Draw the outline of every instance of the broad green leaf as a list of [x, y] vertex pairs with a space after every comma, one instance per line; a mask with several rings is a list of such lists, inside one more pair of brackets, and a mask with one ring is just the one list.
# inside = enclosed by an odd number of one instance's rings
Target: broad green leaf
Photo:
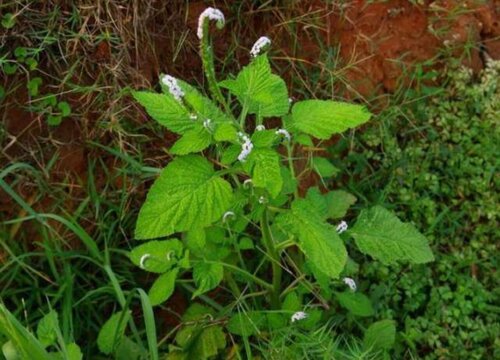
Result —
[[83, 355], [79, 346], [75, 343], [68, 343], [70, 344], [66, 344], [66, 351], [67, 355], [66, 360], [81, 360], [83, 359]]
[[374, 315], [374, 311], [371, 302], [368, 297], [367, 297], [361, 293], [357, 292], [346, 291], [341, 293], [336, 293], [336, 296], [340, 304], [347, 309], [354, 315], [364, 317], [366, 317]]
[[182, 103], [178, 101], [173, 97], [166, 94], [160, 94], [152, 92], [142, 91], [135, 91], [132, 94], [136, 101], [137, 101], [145, 108], [147, 113], [156, 121], [175, 133], [182, 134], [191, 129], [195, 126], [195, 122], [190, 117], [189, 113]]
[[141, 258], [143, 261], [143, 268], [144, 270], [156, 273], [163, 273], [169, 270], [177, 261], [182, 255], [183, 247], [182, 243], [176, 239], [168, 239], [170, 240], [158, 241], [150, 241], [136, 247], [130, 252], [129, 257], [136, 266], [141, 266]]
[[330, 163], [326, 158], [322, 157], [314, 157], [312, 163], [313, 161], [313, 167], [316, 173], [318, 173], [321, 177], [326, 178], [331, 177], [337, 174], [340, 170]]
[[[123, 336], [115, 351], [113, 360], [140, 360], [143, 353], [143, 351], [139, 345], [128, 337], [127, 336]], [[150, 353], [151, 359], [152, 357]]]
[[57, 332], [59, 327], [58, 314], [53, 310], [49, 311], [39, 322], [37, 328], [37, 337], [40, 342], [46, 347], [55, 344], [57, 337]]
[[224, 270], [222, 264], [201, 262], [194, 265], [193, 270], [193, 277], [197, 290], [193, 294], [192, 299], [215, 288], [219, 285], [223, 278]]
[[392, 320], [382, 320], [372, 324], [366, 331], [364, 337], [363, 343], [366, 350], [370, 349], [373, 350], [388, 350], [392, 348], [395, 342], [396, 331], [395, 322]]
[[228, 182], [216, 175], [211, 164], [201, 156], [188, 155], [174, 160], [164, 169], [149, 191], [146, 201], [140, 211], [136, 226], [136, 239], [147, 239], [167, 236], [176, 232], [186, 231], [194, 228], [207, 226], [219, 219], [230, 206], [232, 199], [232, 188]]
[[261, 148], [263, 149], [255, 149], [250, 153], [249, 161], [253, 164], [252, 177], [253, 184], [255, 187], [259, 187], [267, 189], [273, 198], [279, 195], [283, 185], [283, 180], [281, 176], [280, 163], [280, 158], [278, 153], [271, 149]]
[[299, 246], [306, 256], [314, 266], [318, 270], [331, 278], [338, 278], [346, 263], [347, 259], [347, 252], [341, 239], [338, 235], [334, 227], [321, 219], [316, 208], [307, 200], [303, 199], [298, 199], [293, 202], [291, 212], [282, 215], [279, 221], [284, 222], [284, 226], [292, 231], [298, 237], [298, 241]]
[[434, 260], [432, 252], [425, 237], [411, 224], [402, 222], [391, 212], [380, 206], [375, 206], [371, 208], [363, 210], [359, 216], [355, 225], [349, 232], [354, 238], [358, 247], [362, 253], [369, 255], [385, 264], [391, 264], [401, 261], [407, 261], [411, 263], [426, 263]]
[[221, 86], [227, 89], [237, 97], [243, 107], [247, 107], [249, 113], [258, 115], [264, 117], [285, 115], [288, 111], [289, 107], [289, 101], [287, 88], [285, 83], [279, 76], [272, 74], [270, 65], [266, 55], [260, 55], [253, 60], [250, 64], [241, 70], [236, 79], [228, 79], [220, 83]]
[[328, 139], [334, 134], [340, 133], [364, 123], [370, 119], [371, 114], [364, 106], [342, 102], [323, 100], [307, 100], [295, 103], [292, 109], [292, 126], [296, 129], [320, 139]]
[[325, 195], [327, 203], [328, 211], [328, 217], [332, 219], [338, 219], [343, 218], [346, 214], [348, 210], [357, 200], [357, 198], [351, 194], [345, 191], [341, 190], [337, 190], [329, 192]]
[[61, 124], [62, 120], [62, 116], [60, 115], [48, 115], [47, 118], [47, 124], [51, 126], [57, 126]]
[[226, 148], [223, 152], [221, 158], [221, 163], [226, 165], [230, 165], [236, 161], [241, 151], [241, 145], [233, 144], [232, 144]]
[[197, 256], [202, 257], [203, 255], [206, 243], [206, 236], [204, 228], [196, 228], [190, 230], [186, 233], [185, 242], [186, 240], [186, 245], [190, 250], [194, 254]]
[[42, 78], [38, 77], [33, 77], [27, 84], [28, 91], [31, 97], [32, 96], [37, 96], [39, 92], [39, 88], [43, 81]]
[[208, 326], [202, 326], [190, 325], [183, 328], [177, 333], [176, 340], [183, 348], [184, 359], [209, 359], [218, 354], [220, 350], [223, 350], [226, 346], [225, 336], [222, 328], [216, 325]]
[[288, 293], [284, 300], [282, 304], [282, 310], [288, 311], [292, 313], [294, 313], [302, 309], [302, 305], [300, 299], [298, 295], [295, 291]]
[[314, 210], [319, 218], [326, 220], [328, 216], [328, 206], [326, 198], [320, 191], [318, 187], [312, 187], [308, 189], [305, 199], [310, 203], [310, 208]]
[[265, 324], [266, 318], [263, 313], [255, 311], [249, 311], [247, 312], [243, 312], [233, 315], [229, 320], [227, 326], [228, 331], [233, 334], [245, 337], [248, 337], [259, 332], [259, 330]]
[[260, 131], [255, 131], [251, 137], [251, 141], [255, 147], [270, 147], [274, 143], [277, 138], [276, 133], [275, 135], [275, 130], [264, 130]]
[[12, 340], [9, 340], [2, 345], [2, 353], [5, 358], [5, 360], [22, 360], [22, 356], [17, 350]]
[[297, 180], [292, 174], [289, 168], [281, 166], [280, 170], [281, 172], [281, 176], [283, 180], [283, 186], [282, 193], [285, 194], [290, 194], [294, 193], [297, 189], [298, 185], [298, 181]]
[[98, 334], [97, 343], [99, 350], [103, 353], [107, 355], [111, 354], [115, 349], [115, 348], [120, 342], [125, 332], [126, 327], [131, 315], [129, 310], [113, 314], [104, 324]]
[[175, 283], [178, 272], [178, 269], [173, 269], [159, 276], [152, 285], [148, 293], [149, 298], [152, 306], [158, 305], [168, 300], [173, 293], [175, 288]]
[[187, 131], [182, 136], [171, 148], [170, 150], [172, 154], [181, 155], [186, 155], [186, 154], [199, 152], [205, 149], [210, 145], [212, 140], [212, 136], [207, 129], [202, 126], [197, 126], [197, 127]]
[[238, 136], [237, 135], [237, 130], [233, 124], [229, 123], [223, 123], [219, 125], [218, 125], [215, 130], [214, 135], [215, 140], [220, 142], [223, 141], [233, 142], [237, 141]]

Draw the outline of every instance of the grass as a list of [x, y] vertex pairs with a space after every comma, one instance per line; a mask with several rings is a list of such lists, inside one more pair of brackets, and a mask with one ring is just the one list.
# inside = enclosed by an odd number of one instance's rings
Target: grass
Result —
[[[3, 207], [0, 228], [0, 327], [24, 344], [20, 346], [34, 355], [37, 344], [30, 333], [50, 308], [59, 313], [61, 345], [78, 342], [84, 353], [82, 358], [97, 358], [96, 338], [100, 328], [114, 311], [131, 306], [133, 313], [130, 337], [138, 343], [137, 353], [144, 358], [158, 359], [158, 343], [165, 349], [172, 341], [184, 309], [167, 304], [154, 313], [142, 289], [152, 281], [133, 269], [125, 252], [133, 246], [132, 233], [137, 210], [150, 183], [169, 159], [164, 147], [175, 139], [147, 120], [127, 96], [130, 88], [152, 87], [159, 72], [168, 72], [194, 83], [204, 84], [196, 56], [197, 42], [192, 29], [186, 30], [185, 23], [195, 22], [196, 7], [188, 2], [165, 7], [145, 1], [123, 6], [116, 2], [102, 1], [60, 6], [53, 2], [6, 1], [0, 5], [0, 13], [15, 13], [16, 25], [0, 34], [3, 46], [1, 54], [20, 67], [15, 73], [5, 77], [0, 84], [5, 93], [0, 100], [2, 154], [0, 180]], [[429, 220], [424, 217], [426, 204], [414, 197], [417, 187], [407, 187], [407, 193], [399, 193], [397, 187], [405, 171], [426, 186], [432, 181], [418, 178], [415, 161], [427, 163], [433, 160], [406, 153], [400, 158], [397, 152], [414, 147], [412, 142], [428, 133], [430, 126], [426, 121], [426, 99], [444, 89], [424, 85], [435, 73], [404, 68], [403, 77], [411, 79], [417, 90], [410, 90], [402, 82], [395, 94], [368, 99], [350, 88], [346, 73], [362, 64], [363, 59], [341, 59], [339, 49], [326, 46], [322, 39], [329, 32], [323, 20], [330, 13], [346, 10], [335, 2], [320, 10], [305, 12], [297, 2], [225, 1], [223, 5], [230, 17], [231, 30], [217, 37], [219, 71], [236, 73], [239, 63], [245, 63], [248, 49], [259, 34], [255, 30], [265, 28], [288, 49], [284, 52], [277, 47], [272, 54], [277, 73], [292, 73], [287, 82], [299, 90], [291, 95], [297, 98], [308, 96], [334, 98], [350, 97], [374, 106], [386, 102], [374, 127], [361, 135], [350, 134], [336, 143], [331, 153], [346, 155], [335, 162], [348, 176], [342, 181], [360, 200], [360, 204], [390, 202], [407, 218], [411, 218], [435, 239], [437, 250], [444, 253], [431, 270], [375, 267], [363, 269], [366, 279], [383, 278], [387, 283], [375, 282], [371, 288], [372, 296], [381, 303], [377, 313], [396, 318], [402, 331], [399, 354], [408, 358], [420, 352], [448, 357], [442, 338], [427, 341], [410, 329], [403, 329], [407, 315], [418, 310], [426, 316], [411, 317], [413, 327], [430, 336], [462, 320], [453, 313], [433, 327], [423, 321], [436, 318], [440, 298], [447, 300], [451, 310], [466, 311], [470, 301], [490, 305], [467, 320], [487, 319], [484, 326], [494, 329], [497, 307], [492, 303], [497, 293], [471, 282], [468, 270], [479, 264], [481, 273], [494, 272], [497, 266], [487, 256], [497, 250], [490, 242], [489, 223], [482, 224], [485, 233], [464, 251], [459, 241], [449, 245], [445, 240], [462, 231], [464, 214], [451, 207], [440, 207]], [[340, 359], [373, 358], [362, 351], [357, 326], [345, 327], [345, 318], [312, 331], [295, 328], [240, 345], [235, 341], [228, 351], [237, 354], [240, 346], [245, 348], [244, 354], [268, 353], [270, 359], [289, 358], [324, 358], [333, 353]], [[51, 95], [71, 105], [71, 115], [57, 128], [46, 128], [47, 107], [39, 105]], [[419, 278], [455, 271], [459, 273], [452, 281], [456, 289], [446, 288], [447, 278], [443, 278], [430, 299], [422, 295], [433, 287]], [[14, 48], [21, 46], [33, 49], [39, 67], [34, 70], [13, 55]], [[44, 78], [39, 94], [32, 97], [25, 88], [35, 75]], [[318, 58], [313, 61], [304, 56], [304, 40], [317, 46]], [[85, 151], [80, 158], [64, 158], [72, 142]], [[30, 120], [25, 129], [14, 133], [13, 116]], [[233, 302], [242, 309], [251, 307], [251, 292]], [[448, 51], [421, 65], [421, 70], [451, 56]], [[418, 309], [409, 308], [404, 302], [405, 297], [415, 297]], [[489, 249], [476, 258], [472, 255], [484, 246]], [[492, 276], [485, 276], [487, 286], [495, 287]], [[192, 284], [185, 282], [186, 294], [192, 292]], [[215, 301], [205, 296], [202, 301], [210, 306]], [[466, 346], [460, 356], [476, 351]], [[34, 110], [16, 113], [12, 108]], [[83, 172], [75, 163], [83, 161]], [[482, 337], [487, 330], [473, 332]], [[475, 294], [463, 288], [473, 287]], [[464, 344], [457, 334], [457, 344]]]

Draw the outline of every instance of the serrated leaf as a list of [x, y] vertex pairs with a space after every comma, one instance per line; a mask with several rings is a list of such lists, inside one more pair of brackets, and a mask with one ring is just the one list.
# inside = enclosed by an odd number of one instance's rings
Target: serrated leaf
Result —
[[223, 123], [219, 125], [218, 125], [215, 130], [214, 135], [215, 140], [220, 142], [222, 141], [226, 141], [233, 142], [237, 140], [237, 130], [233, 124], [229, 123]]
[[179, 140], [171, 147], [170, 152], [176, 155], [186, 155], [186, 154], [199, 152], [207, 148], [211, 143], [212, 139], [212, 135], [202, 126], [197, 127], [192, 129], [185, 132]]
[[138, 101], [145, 109], [148, 114], [156, 121], [171, 131], [180, 134], [184, 134], [185, 132], [194, 128], [195, 124], [186, 108], [178, 101], [173, 97], [166, 94], [161, 94], [144, 91], [135, 91], [131, 93], [137, 102]]
[[289, 108], [288, 91], [285, 83], [279, 76], [272, 74], [270, 65], [266, 55], [260, 55], [253, 60], [250, 64], [242, 69], [235, 80], [229, 79], [221, 82], [220, 85], [236, 95], [243, 107], [247, 106], [249, 114], [256, 114], [263, 117], [274, 116], [281, 116], [286, 114]]
[[296, 129], [320, 139], [328, 139], [334, 134], [343, 132], [348, 129], [352, 128], [364, 123], [370, 119], [371, 114], [364, 106], [342, 102], [323, 100], [307, 100], [295, 103], [292, 109], [292, 126]]
[[343, 218], [346, 214], [348, 210], [357, 200], [357, 198], [351, 194], [345, 191], [341, 190], [334, 190], [336, 191], [331, 191], [326, 194], [325, 197], [327, 203], [328, 211], [328, 217], [332, 219], [338, 219]]
[[275, 131], [276, 130], [264, 130], [260, 131], [255, 131], [251, 137], [251, 141], [255, 147], [269, 147], [273, 144], [277, 137]]
[[261, 148], [263, 149], [254, 149], [251, 153], [249, 159], [253, 166], [252, 171], [252, 181], [254, 186], [267, 189], [273, 198], [279, 195], [283, 185], [283, 180], [281, 176], [280, 163], [280, 158], [278, 153], [271, 149]]
[[361, 252], [369, 255], [385, 264], [391, 264], [401, 261], [407, 261], [411, 263], [425, 263], [435, 260], [426, 238], [411, 224], [402, 222], [391, 212], [380, 206], [375, 206], [361, 212], [354, 227], [351, 228], [350, 233], [354, 238], [357, 245]]
[[313, 167], [316, 173], [318, 173], [321, 177], [326, 178], [331, 177], [337, 174], [340, 170], [337, 168], [332, 164], [325, 158], [321, 157], [314, 157], [312, 163], [313, 161]]
[[263, 313], [255, 311], [250, 311], [246, 312], [242, 312], [234, 315], [229, 319], [227, 326], [228, 331], [233, 334], [245, 337], [248, 337], [255, 334], [259, 332], [259, 330], [265, 323], [266, 318]]
[[[141, 266], [141, 259], [143, 259], [143, 268], [144, 270], [156, 273], [163, 273], [169, 270], [177, 261], [182, 255], [183, 247], [182, 243], [176, 239], [168, 239], [170, 240], [158, 241], [150, 241], [144, 244], [142, 244], [136, 247], [130, 252], [129, 257], [136, 266]], [[143, 256], [148, 256], [144, 261]]]
[[348, 291], [349, 292], [336, 293], [336, 296], [340, 304], [347, 309], [354, 315], [362, 317], [366, 317], [374, 315], [374, 311], [371, 302], [368, 297], [367, 297], [361, 293]]
[[223, 152], [221, 158], [221, 163], [227, 165], [229, 165], [236, 161], [241, 151], [241, 145], [233, 144], [232, 144], [226, 148]]
[[295, 292], [290, 292], [285, 298], [282, 304], [282, 310], [287, 311], [293, 313], [298, 311], [302, 309], [302, 305], [299, 297], [297, 293], [294, 291]]
[[140, 211], [136, 226], [136, 239], [147, 239], [167, 236], [176, 232], [186, 231], [193, 228], [208, 226], [220, 218], [229, 207], [233, 198], [231, 185], [227, 181], [216, 175], [211, 164], [201, 156], [193, 155], [188, 155], [174, 160], [164, 169], [149, 191], [146, 201]]
[[58, 314], [53, 310], [52, 310], [44, 316], [39, 322], [37, 328], [37, 337], [40, 342], [46, 347], [55, 344], [57, 337], [57, 331], [59, 327]]
[[197, 290], [193, 294], [192, 299], [215, 288], [219, 285], [223, 278], [224, 270], [222, 264], [201, 262], [194, 265], [193, 270], [193, 277]]
[[311, 209], [313, 209], [319, 218], [326, 220], [328, 216], [328, 206], [326, 198], [320, 191], [318, 187], [312, 187], [308, 189], [305, 199], [309, 202]]
[[97, 340], [97, 344], [100, 351], [105, 354], [108, 355], [112, 353], [117, 345], [119, 344], [125, 332], [126, 327], [128, 322], [130, 318], [130, 311], [126, 310], [126, 311], [116, 313], [111, 316], [104, 324], [99, 332]]
[[394, 320], [382, 320], [372, 324], [366, 331], [364, 337], [363, 344], [365, 349], [378, 350], [388, 350], [392, 348], [395, 342], [396, 329]]
[[293, 202], [291, 212], [281, 215], [279, 221], [281, 222], [298, 237], [299, 242], [299, 246], [308, 259], [313, 263], [315, 268], [331, 278], [338, 278], [346, 263], [347, 259], [347, 252], [343, 243], [336, 231], [334, 227], [323, 220], [318, 215], [317, 209], [308, 201], [304, 199], [298, 199]]
[[152, 306], [158, 305], [166, 301], [170, 298], [174, 291], [176, 278], [178, 273], [178, 269], [173, 269], [161, 275], [155, 280], [150, 289], [148, 293], [149, 298]]

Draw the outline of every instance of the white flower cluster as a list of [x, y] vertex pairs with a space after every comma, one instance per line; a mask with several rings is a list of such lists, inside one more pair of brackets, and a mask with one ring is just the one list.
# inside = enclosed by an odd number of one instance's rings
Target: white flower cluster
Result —
[[345, 278], [344, 276], [343, 281], [351, 290], [352, 291], [356, 291], [357, 287], [356, 283], [355, 282], [352, 278], [346, 277]]
[[254, 57], [258, 56], [263, 48], [266, 46], [271, 44], [271, 40], [268, 37], [262, 36], [255, 42], [250, 52], [251, 56]]
[[207, 18], [210, 20], [219, 21], [223, 25], [225, 21], [224, 15], [220, 10], [210, 7], [208, 7], [201, 13], [198, 20], [198, 24], [197, 35], [199, 39], [203, 39], [203, 27], [204, 23]]
[[243, 142], [242, 145], [242, 149], [239, 155], [238, 154], [238, 159], [240, 162], [244, 162], [251, 152], [253, 148], [253, 144], [250, 139], [247, 135], [242, 133], [242, 132], [237, 133]]
[[347, 230], [348, 229], [348, 225], [345, 221], [341, 221], [336, 228], [337, 233], [340, 234]]
[[293, 322], [302, 320], [308, 317], [308, 314], [302, 311], [301, 311], [294, 313], [291, 318], [291, 322], [293, 323]]
[[169, 91], [172, 95], [178, 101], [180, 101], [183, 96], [185, 95], [178, 83], [176, 78], [169, 75], [164, 75], [161, 80], [164, 85], [168, 87]]
[[291, 140], [291, 136], [289, 132], [287, 130], [283, 129], [279, 129], [275, 131], [276, 135], [281, 135], [285, 137], [287, 141], [289, 141]]

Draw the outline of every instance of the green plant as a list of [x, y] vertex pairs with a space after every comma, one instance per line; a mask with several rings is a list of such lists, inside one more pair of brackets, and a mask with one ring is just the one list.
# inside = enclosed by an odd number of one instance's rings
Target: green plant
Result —
[[[349, 229], [343, 218], [355, 200], [351, 194], [341, 190], [331, 191], [312, 186], [302, 198], [297, 186], [303, 172], [314, 172], [326, 179], [338, 170], [324, 158], [314, 156], [308, 148], [320, 148], [323, 140], [367, 122], [371, 115], [363, 106], [330, 100], [303, 100], [290, 105], [286, 83], [278, 76], [273, 74], [266, 53], [270, 40], [264, 37], [257, 41], [251, 51], [252, 60], [237, 76], [217, 82], [212, 45], [209, 38], [209, 20], [216, 20], [219, 28], [225, 24], [220, 10], [209, 8], [200, 16], [198, 34], [201, 41], [200, 52], [211, 99], [186, 82], [167, 75], [161, 75], [162, 93], [136, 91], [132, 94], [154, 120], [181, 137], [168, 151], [173, 159], [154, 182], [140, 211], [134, 237], [139, 240], [152, 240], [133, 249], [130, 253], [131, 261], [143, 270], [160, 274], [149, 290], [149, 299], [154, 306], [164, 303], [179, 285], [211, 307], [193, 304], [183, 318], [188, 325], [178, 331], [170, 353], [172, 358], [206, 358], [217, 354], [225, 345], [223, 328], [241, 337], [248, 357], [253, 355], [247, 338], [265, 329], [277, 330], [295, 322], [309, 328], [334, 313], [330, 307], [332, 302], [337, 302], [354, 316], [364, 317], [373, 315], [372, 305], [367, 297], [356, 290], [355, 282], [346, 276], [355, 273], [356, 266], [348, 256], [347, 248], [355, 252], [351, 237], [359, 251], [385, 264], [430, 262], [434, 259], [426, 240], [413, 225], [402, 222], [389, 211], [379, 206], [362, 210], [354, 226]], [[365, 334], [365, 349], [386, 352], [394, 341], [394, 323], [374, 323]], [[281, 118], [281, 128], [271, 128], [269, 118]], [[213, 300], [209, 292], [218, 287], [225, 290]], [[351, 289], [342, 292], [340, 277]]]

